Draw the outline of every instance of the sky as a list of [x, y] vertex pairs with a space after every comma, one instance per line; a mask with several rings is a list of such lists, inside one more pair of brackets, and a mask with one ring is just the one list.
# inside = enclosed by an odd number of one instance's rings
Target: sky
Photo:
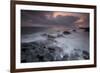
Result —
[[55, 11], [42, 11], [28, 10], [21, 10], [21, 27], [40, 27], [51, 28], [57, 30], [63, 30], [72, 29], [76, 29], [82, 27], [89, 27], [89, 13], [83, 13], [69, 12]]

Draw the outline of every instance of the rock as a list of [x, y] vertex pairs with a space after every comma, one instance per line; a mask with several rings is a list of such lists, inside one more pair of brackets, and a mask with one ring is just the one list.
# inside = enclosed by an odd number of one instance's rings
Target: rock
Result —
[[75, 28], [73, 31], [74, 32], [76, 32]]
[[81, 27], [79, 28], [84, 30], [84, 32], [89, 32], [90, 28], [89, 30], [89, 27]]
[[[21, 43], [21, 61], [22, 63], [33, 62], [39, 62], [54, 61], [60, 61], [75, 60], [81, 60], [82, 58], [85, 59], [89, 59], [89, 53], [86, 51], [79, 49], [75, 48], [77, 49], [72, 49], [70, 52], [70, 49], [67, 49], [67, 47], [63, 49], [61, 45], [59, 48], [57, 44], [56, 46], [57, 43], [56, 42], [58, 41], [54, 42], [56, 40], [52, 39], [51, 40], [51, 35], [49, 39], [41, 40], [36, 41], [27, 43]], [[70, 32], [65, 31], [62, 33], [66, 34], [70, 34]], [[65, 50], [64, 49], [69, 50], [67, 51], [69, 52], [64, 52]]]
[[67, 53], [66, 55], [64, 55], [62, 60], [65, 60], [63, 61], [68, 60], [69, 57]]
[[68, 31], [64, 31], [63, 34], [67, 35], [70, 34], [72, 34]]
[[77, 60], [81, 59], [82, 55], [81, 51], [82, 52], [80, 49], [73, 49], [71, 53], [70, 54], [69, 60]]
[[44, 61], [44, 56], [39, 55], [35, 56], [37, 57], [39, 61]]
[[44, 61], [54, 61], [54, 55], [50, 53], [46, 54], [44, 57]]
[[85, 59], [89, 59], [89, 53], [87, 51], [83, 50], [82, 54], [83, 52], [83, 58]]

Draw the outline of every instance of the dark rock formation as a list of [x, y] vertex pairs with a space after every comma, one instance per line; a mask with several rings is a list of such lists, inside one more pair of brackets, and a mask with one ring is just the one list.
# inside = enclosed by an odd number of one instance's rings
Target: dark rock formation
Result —
[[26, 43], [22, 43], [21, 45], [22, 49], [21, 47], [21, 61], [22, 63], [29, 62], [39, 62], [44, 61], [42, 62], [48, 61], [52, 61], [61, 60], [61, 58], [59, 54], [60, 51], [61, 53], [61, 48], [56, 46], [48, 46], [45, 44], [45, 40], [44, 42], [40, 41], [36, 42]]
[[67, 35], [72, 33], [68, 31], [64, 31], [63, 34]]
[[89, 32], [89, 27], [81, 27], [79, 28], [84, 30], [84, 32]]

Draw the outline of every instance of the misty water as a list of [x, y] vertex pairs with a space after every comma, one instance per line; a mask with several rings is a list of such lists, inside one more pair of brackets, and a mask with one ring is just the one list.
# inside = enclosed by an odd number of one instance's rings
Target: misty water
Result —
[[[27, 34], [22, 34], [21, 37], [21, 61], [22, 63], [33, 62], [40, 62], [55, 61], [67, 61], [71, 60], [69, 61], [80, 60], [88, 60], [89, 58], [89, 32], [83, 31], [84, 30], [80, 31], [71, 31], [63, 33], [65, 32], [63, 31], [52, 31], [51, 33], [49, 29], [49, 31], [45, 31], [44, 30], [40, 31], [31, 32], [29, 33], [28, 31]], [[25, 33], [27, 32], [24, 31], [21, 33], [25, 32]]]

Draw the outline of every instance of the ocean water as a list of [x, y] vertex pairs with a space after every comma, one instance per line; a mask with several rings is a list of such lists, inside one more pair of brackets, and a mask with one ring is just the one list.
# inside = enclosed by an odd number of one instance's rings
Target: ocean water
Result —
[[31, 31], [31, 32], [29, 31], [25, 33], [25, 31], [22, 32], [21, 37], [21, 61], [22, 63], [33, 62], [39, 62], [54, 61], [67, 61], [72, 60], [70, 61], [77, 60], [88, 60], [89, 58], [89, 32], [81, 31], [70, 31], [70, 33], [68, 33], [64, 34], [63, 31], [55, 31], [51, 33], [51, 32], [44, 30], [46, 29], [42, 29], [38, 28], [42, 31], [39, 31], [36, 29], [28, 28], [28, 30], [30, 29]]

